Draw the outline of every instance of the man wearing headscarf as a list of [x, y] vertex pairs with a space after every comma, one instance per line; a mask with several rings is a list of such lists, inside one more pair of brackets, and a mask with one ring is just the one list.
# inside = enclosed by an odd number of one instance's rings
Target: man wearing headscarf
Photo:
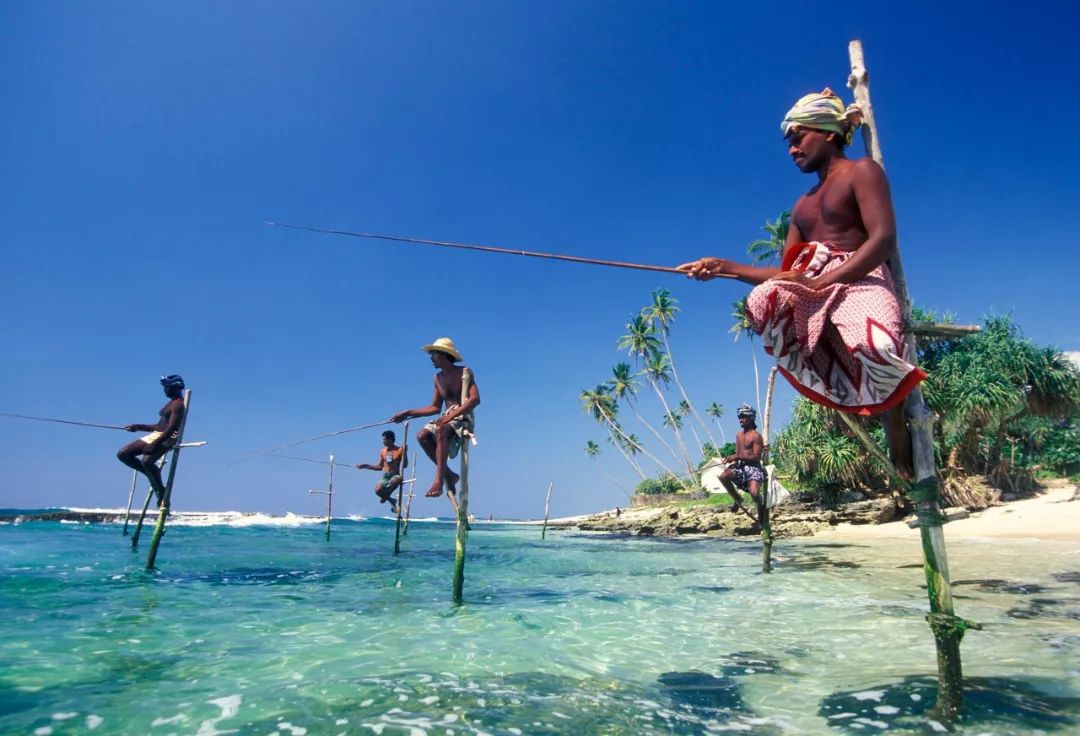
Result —
[[737, 434], [735, 440], [736, 452], [721, 459], [729, 464], [720, 477], [721, 482], [733, 500], [732, 510], [738, 510], [743, 503], [737, 488], [749, 493], [756, 505], [760, 500], [760, 490], [765, 480], [764, 470], [761, 464], [761, 459], [764, 449], [763, 439], [756, 427], [756, 410], [745, 403], [738, 408], [736, 413], [741, 429]]
[[126, 465], [146, 475], [156, 496], [159, 508], [164, 500], [165, 488], [157, 461], [175, 446], [185, 409], [183, 396], [185, 385], [183, 378], [175, 373], [159, 379], [168, 401], [159, 413], [159, 421], [155, 424], [130, 424], [124, 428], [130, 432], [140, 431], [149, 433], [121, 448], [117, 453], [118, 459]]
[[847, 160], [844, 150], [861, 121], [857, 107], [847, 107], [829, 89], [800, 98], [785, 116], [780, 126], [794, 164], [801, 172], [816, 174], [818, 182], [795, 203], [780, 268], [754, 267], [708, 256], [678, 268], [699, 281], [726, 275], [755, 286], [747, 299], [746, 314], [751, 328], [760, 334], [766, 351], [775, 357], [780, 371], [801, 394], [818, 403], [842, 411], [862, 415], [887, 413], [885, 422], [894, 464], [902, 474], [911, 475], [910, 442], [900, 406], [913, 388], [926, 376], [906, 353], [902, 332], [902, 318], [887, 260], [896, 250], [896, 226], [888, 183], [882, 168], [870, 158]]

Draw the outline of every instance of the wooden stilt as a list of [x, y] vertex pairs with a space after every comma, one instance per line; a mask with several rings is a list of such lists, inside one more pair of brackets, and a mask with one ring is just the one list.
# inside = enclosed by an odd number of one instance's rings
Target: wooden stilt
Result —
[[126, 511], [124, 525], [122, 531], [123, 536], [128, 536], [128, 527], [131, 514], [131, 509], [135, 492], [138, 474], [138, 470], [133, 470], [133, 474]]
[[173, 486], [188, 416], [192, 392], [188, 390], [184, 390], [184, 414], [177, 431], [177, 441], [171, 452], [167, 481], [165, 485], [164, 494], [148, 552], [146, 563], [146, 569], [151, 570], [155, 567], [156, 558], [161, 540], [165, 532], [165, 525], [171, 506], [171, 493]]
[[[461, 436], [461, 461], [459, 485], [459, 494], [456, 505], [457, 519], [455, 545], [455, 555], [452, 590], [452, 598], [454, 605], [461, 605], [463, 601], [464, 570], [467, 539], [469, 527], [468, 520], [468, 484], [469, 436]], [[466, 401], [472, 381], [472, 373], [469, 368], [465, 368], [463, 374], [461, 397], [462, 402]]]
[[[395, 556], [400, 553], [400, 540], [402, 527], [403, 513], [402, 507], [404, 486], [405, 486], [404, 475], [404, 467], [400, 467], [400, 476], [402, 479], [398, 487], [398, 497], [396, 507], [396, 524], [395, 529], [394, 552]], [[409, 422], [406, 422], [403, 430], [402, 463], [407, 462]]]
[[549, 482], [545, 504], [545, 511], [542, 532], [542, 540], [546, 538], [546, 530], [549, 518], [550, 500], [553, 484], [553, 482]]
[[330, 538], [332, 514], [333, 480], [335, 463], [333, 453], [329, 454], [329, 468], [328, 489], [324, 491], [322, 490], [308, 490], [309, 494], [319, 494], [326, 495], [327, 499], [326, 522], [325, 537], [328, 542]]
[[[959, 646], [965, 631], [970, 628], [979, 629], [981, 625], [957, 617], [954, 613], [949, 573], [942, 525], [945, 519], [940, 509], [940, 496], [936, 474], [933, 445], [933, 417], [925, 405], [920, 389], [916, 388], [906, 399], [905, 412], [911, 437], [915, 479], [910, 495], [915, 504], [921, 536], [930, 612], [927, 618], [935, 638], [938, 664], [938, 693], [933, 715], [942, 720], [951, 721], [961, 712], [963, 701], [963, 680]], [[884, 164], [869, 94], [868, 79], [861, 42], [854, 39], [849, 45], [851, 72], [848, 83], [863, 114], [863, 134], [867, 152], [884, 169]], [[911, 319], [911, 303], [898, 248], [890, 260], [896, 292], [907, 325]], [[909, 358], [915, 360], [917, 355], [914, 334], [909, 330], [905, 334], [905, 344]]]
[[771, 524], [771, 510], [769, 506], [769, 500], [771, 479], [768, 469], [770, 457], [770, 428], [772, 401], [774, 393], [776, 375], [779, 369], [775, 365], [771, 368], [767, 381], [767, 388], [762, 428], [763, 446], [761, 461], [764, 472], [764, 487], [759, 490], [759, 496], [757, 504], [763, 549], [762, 570], [767, 573], [772, 571], [771, 560], [771, 554], [774, 537]]
[[416, 470], [414, 465], [412, 477], [408, 480], [409, 486], [409, 493], [406, 502], [404, 525], [402, 531], [402, 536], [407, 536], [409, 527], [411, 507], [411, 503], [415, 494], [416, 480]]

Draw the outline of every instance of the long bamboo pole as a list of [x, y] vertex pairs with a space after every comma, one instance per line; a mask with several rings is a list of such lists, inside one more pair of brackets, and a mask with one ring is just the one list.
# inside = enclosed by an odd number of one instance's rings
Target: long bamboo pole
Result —
[[548, 524], [550, 505], [550, 501], [553, 484], [553, 482], [549, 482], [545, 504], [545, 511], [542, 532], [542, 540], [546, 538], [546, 529]]
[[328, 542], [330, 538], [332, 513], [333, 481], [334, 469], [335, 465], [333, 452], [329, 457], [329, 462], [320, 461], [329, 466], [329, 477], [327, 490], [309, 490], [308, 493], [312, 494], [327, 495], [327, 500], [326, 523], [325, 537]]
[[354, 432], [385, 425], [393, 422], [388, 419], [381, 421], [367, 424], [326, 433], [285, 444], [262, 450], [256, 452], [234, 461], [229, 465], [233, 465], [246, 460], [261, 456], [272, 454], [279, 450], [294, 447], [306, 443], [326, 438]]
[[[522, 256], [612, 267], [679, 274], [685, 276], [685, 273], [673, 267], [597, 259], [535, 251], [455, 242], [415, 238], [400, 236], [349, 231], [296, 225], [267, 221], [267, 225], [317, 233], [340, 235], [359, 238], [376, 239], [405, 243], [426, 245], [483, 252]], [[737, 278], [728, 274], [719, 274], [721, 278]]]
[[[468, 520], [468, 497], [469, 445], [468, 436], [462, 436], [461, 441], [461, 462], [459, 484], [459, 492], [457, 500], [457, 521], [455, 543], [455, 556], [452, 589], [452, 600], [455, 605], [461, 605], [463, 601], [464, 572], [466, 548], [469, 527]], [[463, 372], [461, 399], [463, 404], [467, 401], [468, 393], [472, 383], [472, 371], [466, 367]], [[475, 418], [473, 425], [475, 430]]]
[[[396, 524], [395, 529], [394, 552], [395, 556], [400, 553], [400, 541], [402, 526], [402, 508], [404, 487], [406, 484], [403, 478], [404, 474], [404, 467], [400, 467], [400, 473], [399, 475], [402, 479], [398, 487], [398, 497], [396, 507]], [[406, 422], [403, 429], [402, 464], [408, 462], [408, 439], [409, 423]]]
[[148, 552], [146, 563], [146, 570], [154, 569], [156, 558], [161, 540], [165, 532], [165, 526], [171, 506], [171, 494], [175, 478], [184, 433], [188, 417], [192, 391], [189, 389], [184, 391], [184, 414], [177, 431], [176, 443], [171, 452], [172, 454], [169, 464], [168, 477], [165, 486], [162, 502]]
[[95, 423], [79, 421], [33, 416], [2, 412], [0, 412], [0, 416], [55, 423], [59, 423], [94, 428], [101, 428], [119, 430], [126, 430], [125, 426]]
[[122, 536], [127, 536], [132, 504], [137, 483], [138, 471], [133, 469], [133, 473], [131, 485], [128, 498], [125, 519], [122, 531]]
[[771, 368], [767, 381], [767, 387], [763, 420], [763, 448], [761, 461], [765, 477], [764, 487], [759, 491], [758, 512], [758, 517], [761, 528], [761, 536], [763, 544], [763, 572], [768, 573], [772, 571], [771, 554], [774, 538], [771, 522], [771, 509], [769, 505], [771, 485], [771, 478], [768, 469], [770, 458], [770, 435], [772, 402], [778, 369], [775, 365]]
[[[938, 674], [938, 693], [933, 713], [940, 719], [951, 721], [960, 713], [963, 703], [963, 684], [960, 643], [965, 631], [970, 628], [979, 629], [979, 624], [957, 617], [954, 611], [944, 537], [942, 526], [945, 520], [940, 508], [940, 495], [936, 473], [933, 445], [933, 418], [922, 397], [921, 389], [917, 387], [906, 398], [905, 409], [911, 435], [915, 482], [910, 494], [915, 503], [922, 544], [930, 612], [927, 618], [933, 633], [937, 650]], [[861, 41], [853, 40], [849, 44], [851, 72], [848, 83], [863, 114], [863, 136], [867, 152], [884, 170], [884, 165], [869, 92], [868, 78]], [[903, 311], [905, 325], [911, 321], [911, 301], [898, 248], [890, 262], [897, 296]], [[914, 360], [917, 355], [914, 334], [905, 331], [905, 345], [908, 355]]]

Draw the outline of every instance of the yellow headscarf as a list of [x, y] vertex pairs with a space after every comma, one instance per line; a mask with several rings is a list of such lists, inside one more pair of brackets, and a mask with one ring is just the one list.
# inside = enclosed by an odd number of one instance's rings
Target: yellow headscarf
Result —
[[846, 144], [851, 144], [855, 129], [862, 123], [862, 112], [855, 104], [845, 107], [841, 99], [832, 92], [828, 87], [820, 93], [810, 94], [800, 98], [785, 116], [781, 124], [782, 133], [786, 138], [794, 127], [803, 127], [832, 132], [842, 135]]

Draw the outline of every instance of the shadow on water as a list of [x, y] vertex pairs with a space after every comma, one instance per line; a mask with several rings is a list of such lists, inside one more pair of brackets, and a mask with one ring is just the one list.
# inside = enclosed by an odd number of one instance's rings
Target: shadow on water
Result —
[[836, 560], [823, 553], [812, 552], [807, 554], [798, 553], [791, 556], [779, 558], [774, 564], [775, 570], [802, 571], [807, 571], [823, 569], [858, 569], [863, 566], [858, 563], [848, 560]]
[[[1023, 620], [1047, 618], [1059, 618], [1071, 620], [1080, 620], [1080, 606], [1075, 605], [1079, 602], [1075, 599], [1032, 598], [1024, 601], [1024, 605], [1011, 608], [1005, 613], [1010, 617]], [[1065, 606], [1074, 606], [1074, 607], [1061, 610]]]
[[[1037, 681], [1014, 678], [991, 678], [965, 677], [965, 706], [960, 725], [973, 728], [994, 727], [993, 733], [1003, 726], [1019, 728], [1019, 733], [1043, 732], [1076, 733], [1075, 728], [1080, 723], [1074, 715], [1080, 708], [1080, 698], [1051, 695], [1039, 689]], [[941, 733], [943, 726], [930, 718], [929, 713], [934, 704], [937, 690], [936, 680], [923, 677], [909, 677], [898, 683], [832, 694], [823, 699], [818, 713], [835, 729], [851, 733], [861, 733], [885, 731], [919, 734]], [[1047, 681], [1049, 687], [1058, 687], [1057, 681]]]
[[1013, 582], [1001, 579], [973, 579], [952, 581], [953, 587], [962, 586], [976, 586], [979, 590], [993, 592], [997, 592], [1020, 595], [1028, 595], [1045, 592], [1048, 588], [1036, 583], [1025, 583]]
[[1080, 584], [1080, 571], [1068, 571], [1070, 572], [1058, 573], [1053, 573], [1052, 576], [1057, 580], [1061, 582]]

